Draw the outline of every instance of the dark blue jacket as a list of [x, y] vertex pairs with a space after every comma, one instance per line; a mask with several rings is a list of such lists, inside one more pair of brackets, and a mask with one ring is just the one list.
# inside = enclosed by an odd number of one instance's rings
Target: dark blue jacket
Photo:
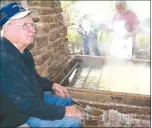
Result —
[[48, 90], [52, 90], [52, 88], [53, 82], [50, 81], [37, 75], [35, 68], [33, 57], [28, 49], [25, 49], [23, 54], [22, 55], [19, 51], [10, 41], [5, 38], [1, 38], [0, 47], [0, 126], [3, 127], [9, 126], [10, 127], [15, 126], [13, 127], [18, 126], [24, 123], [30, 116], [35, 117], [46, 120], [50, 120], [61, 119], [64, 117], [65, 113], [65, 107], [58, 106], [45, 103], [43, 99], [44, 92], [42, 91]]

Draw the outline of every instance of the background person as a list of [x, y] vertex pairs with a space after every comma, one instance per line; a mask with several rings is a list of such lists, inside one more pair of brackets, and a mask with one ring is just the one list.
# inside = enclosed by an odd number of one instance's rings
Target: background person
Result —
[[[136, 35], [140, 30], [139, 25], [139, 21], [137, 16], [135, 12], [131, 12], [133, 11], [127, 9], [127, 5], [125, 1], [116, 1], [115, 3], [115, 7], [117, 11], [116, 14], [114, 14], [112, 22], [113, 29], [115, 25], [119, 22], [123, 23], [121, 22], [125, 23], [121, 26], [122, 25], [118, 25], [118, 29], [115, 31], [118, 31], [119, 34], [124, 34], [122, 35], [125, 40], [130, 39], [131, 39], [132, 45], [132, 55], [135, 56], [136, 51], [137, 47], [136, 40]], [[124, 32], [119, 32], [121, 31], [119, 30], [126, 31], [123, 33]], [[122, 26], [123, 27], [124, 27], [125, 30], [123, 30]]]
[[90, 48], [92, 49], [93, 53], [97, 56], [101, 56], [101, 55], [98, 48], [97, 43], [97, 34], [95, 26], [93, 22], [93, 21], [90, 20], [89, 15], [85, 14], [79, 21], [79, 26], [78, 30], [77, 30], [79, 34], [80, 34], [83, 39], [84, 54], [86, 55], [90, 55]]

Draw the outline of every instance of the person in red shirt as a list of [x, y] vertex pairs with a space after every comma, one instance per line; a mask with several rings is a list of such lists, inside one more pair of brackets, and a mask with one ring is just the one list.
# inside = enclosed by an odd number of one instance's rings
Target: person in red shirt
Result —
[[137, 47], [136, 40], [136, 35], [139, 31], [139, 25], [140, 23], [137, 16], [135, 12], [131, 12], [133, 11], [127, 9], [127, 5], [125, 1], [116, 1], [115, 3], [115, 7], [117, 11], [116, 14], [114, 14], [112, 21], [112, 27], [116, 22], [123, 21], [124, 21], [125, 25], [124, 23], [124, 28], [127, 30], [125, 34], [123, 36], [125, 40], [126, 38], [126, 40], [131, 37], [132, 39], [132, 53], [134, 57], [136, 52]]

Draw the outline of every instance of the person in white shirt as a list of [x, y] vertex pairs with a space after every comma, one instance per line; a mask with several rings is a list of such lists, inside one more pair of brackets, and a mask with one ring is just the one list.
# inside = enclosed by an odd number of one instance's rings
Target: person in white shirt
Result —
[[79, 34], [80, 34], [83, 39], [84, 54], [86, 55], [90, 55], [90, 48], [92, 49], [93, 53], [97, 56], [101, 56], [101, 55], [97, 46], [97, 37], [93, 22], [94, 21], [90, 20], [89, 15], [85, 15], [80, 19], [79, 24], [79, 26], [78, 30], [77, 30]]

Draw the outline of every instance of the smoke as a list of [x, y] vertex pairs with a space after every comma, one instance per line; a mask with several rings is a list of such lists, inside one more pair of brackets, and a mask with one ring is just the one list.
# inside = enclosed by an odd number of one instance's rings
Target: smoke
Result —
[[102, 74], [101, 81], [103, 80], [106, 81], [107, 85], [107, 90], [111, 91], [128, 93], [141, 94], [146, 95], [150, 95], [150, 62], [141, 62], [143, 63], [131, 61], [130, 59], [119, 59], [109, 58], [107, 59], [106, 59]]

